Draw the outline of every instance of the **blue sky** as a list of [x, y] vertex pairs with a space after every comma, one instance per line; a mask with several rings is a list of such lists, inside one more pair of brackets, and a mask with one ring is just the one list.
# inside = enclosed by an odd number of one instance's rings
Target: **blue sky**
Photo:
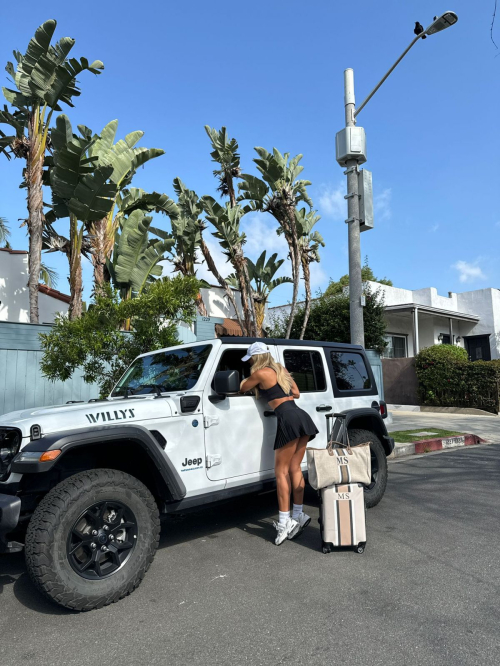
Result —
[[[412, 289], [435, 285], [440, 293], [500, 286], [498, 251], [500, 220], [497, 195], [499, 140], [498, 130], [500, 58], [489, 36], [494, 0], [451, 0], [445, 4], [437, 0], [359, 0], [353, 4], [328, 1], [260, 0], [244, 3], [225, 0], [103, 2], [84, 12], [79, 4], [56, 1], [43, 4], [26, 1], [21, 19], [17, 5], [8, 2], [2, 9], [0, 33], [0, 65], [4, 66], [14, 48], [24, 51], [36, 27], [49, 17], [58, 19], [57, 36], [75, 37], [74, 55], [103, 60], [106, 69], [98, 78], [84, 73], [80, 78], [82, 94], [68, 113], [75, 127], [80, 122], [99, 132], [110, 119], [120, 119], [119, 136], [140, 128], [146, 132], [140, 145], [163, 148], [166, 154], [141, 170], [133, 184], [173, 196], [172, 181], [176, 175], [199, 194], [216, 194], [205, 124], [218, 128], [224, 125], [239, 142], [243, 171], [254, 173], [254, 145], [303, 155], [304, 177], [312, 181], [311, 196], [322, 218], [316, 227], [326, 241], [321, 263], [313, 268], [313, 289], [321, 288], [348, 271], [345, 190], [345, 178], [335, 160], [335, 133], [343, 127], [343, 69], [353, 67], [358, 105], [412, 39], [415, 20], [427, 26], [435, 15], [452, 8], [460, 16], [456, 26], [417, 44], [359, 116], [358, 123], [366, 129], [368, 150], [367, 168], [373, 172], [376, 229], [362, 234], [362, 250], [377, 276], [391, 278], [396, 286]], [[25, 230], [18, 228], [18, 218], [26, 217], [25, 190], [16, 189], [21, 177], [21, 162], [0, 160], [1, 214], [11, 222], [13, 248], [27, 249]], [[285, 248], [268, 216], [249, 216], [244, 220], [248, 255], [255, 259], [264, 248], [285, 255]], [[68, 292], [66, 258], [53, 254], [44, 260], [60, 272], [59, 290]], [[288, 301], [290, 295], [286, 285], [273, 292], [272, 305]], [[90, 291], [90, 267], [85, 265], [86, 298]], [[494, 33], [500, 46], [500, 16]], [[214, 238], [210, 243], [222, 263]], [[165, 217], [156, 224], [169, 225]]]

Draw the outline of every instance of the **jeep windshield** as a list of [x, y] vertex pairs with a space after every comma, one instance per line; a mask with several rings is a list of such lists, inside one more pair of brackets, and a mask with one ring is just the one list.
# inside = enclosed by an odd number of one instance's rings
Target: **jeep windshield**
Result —
[[206, 344], [161, 352], [138, 358], [131, 365], [112, 391], [111, 397], [143, 395], [158, 393], [189, 390], [196, 385], [213, 345]]

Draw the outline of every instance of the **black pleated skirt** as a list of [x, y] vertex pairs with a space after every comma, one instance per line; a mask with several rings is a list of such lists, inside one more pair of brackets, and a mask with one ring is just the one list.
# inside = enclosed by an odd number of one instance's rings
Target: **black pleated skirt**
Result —
[[281, 403], [274, 411], [277, 417], [277, 431], [274, 446], [274, 450], [282, 447], [292, 440], [308, 435], [311, 441], [319, 432], [314, 422], [307, 412], [297, 406], [293, 400]]

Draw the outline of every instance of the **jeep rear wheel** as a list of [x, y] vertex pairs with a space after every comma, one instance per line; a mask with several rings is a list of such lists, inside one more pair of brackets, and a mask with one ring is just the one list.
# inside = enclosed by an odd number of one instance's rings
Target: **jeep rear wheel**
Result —
[[117, 601], [130, 593], [139, 585], [154, 557], [158, 545], [160, 526], [157, 504], [149, 491], [138, 479], [117, 470], [99, 469], [76, 474], [53, 488], [42, 500], [31, 518], [26, 535], [26, 561], [29, 574], [38, 589], [51, 600], [70, 609], [82, 611], [95, 609]]
[[367, 508], [373, 507], [380, 502], [385, 492], [387, 483], [388, 470], [386, 454], [380, 439], [373, 432], [363, 429], [349, 429], [348, 432], [351, 445], [355, 445], [370, 441], [371, 462], [372, 470], [372, 483], [364, 489], [365, 504]]

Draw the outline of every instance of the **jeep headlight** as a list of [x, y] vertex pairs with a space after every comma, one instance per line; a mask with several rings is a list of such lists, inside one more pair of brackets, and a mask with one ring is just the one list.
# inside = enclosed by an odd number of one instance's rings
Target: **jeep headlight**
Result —
[[12, 460], [19, 450], [22, 439], [20, 431], [15, 428], [0, 428], [0, 481], [3, 481], [7, 478]]

